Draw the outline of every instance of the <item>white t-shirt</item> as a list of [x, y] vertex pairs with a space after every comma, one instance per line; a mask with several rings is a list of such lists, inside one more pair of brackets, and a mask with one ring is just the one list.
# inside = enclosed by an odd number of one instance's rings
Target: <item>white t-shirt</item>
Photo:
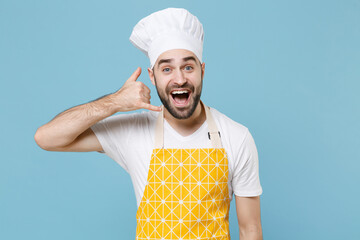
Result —
[[[139, 206], [145, 189], [152, 151], [154, 147], [155, 127], [156, 120], [159, 112], [148, 112], [113, 115], [98, 122], [91, 127], [103, 148], [104, 153], [121, 165], [129, 174], [132, 180], [137, 202], [137, 206]], [[229, 196], [231, 200], [233, 194], [244, 197], [257, 196], [262, 194], [262, 188], [260, 184], [259, 174], [258, 157], [257, 149], [252, 136], [246, 127], [232, 120], [215, 109], [210, 108], [211, 113], [220, 132], [221, 140], [223, 146], [227, 154], [229, 174], [228, 178]], [[164, 148], [211, 148], [211, 142], [208, 136], [208, 126], [206, 121], [199, 129], [189, 136], [183, 137], [172, 128], [164, 118]]]

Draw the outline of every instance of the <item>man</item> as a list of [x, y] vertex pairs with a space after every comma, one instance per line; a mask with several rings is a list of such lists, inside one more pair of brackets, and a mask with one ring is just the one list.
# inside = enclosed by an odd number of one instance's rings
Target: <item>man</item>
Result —
[[[205, 69], [205, 65], [202, 61], [203, 27], [197, 18], [184, 9], [169, 8], [152, 14], [143, 19], [135, 26], [130, 38], [131, 42], [149, 57], [151, 66], [148, 71], [151, 82], [155, 85], [164, 107], [150, 105], [150, 90], [143, 83], [136, 81], [142, 71], [139, 67], [118, 91], [86, 104], [80, 105], [65, 111], [37, 130], [35, 140], [40, 147], [49, 151], [98, 151], [106, 154], [117, 162], [130, 174], [134, 187], [138, 206], [136, 239], [230, 239], [229, 228], [229, 212], [230, 202], [234, 192], [241, 239], [262, 239], [259, 196], [262, 192], [258, 174], [258, 162], [256, 146], [250, 133], [246, 127], [233, 121], [214, 109], [204, 105], [200, 100]], [[112, 115], [117, 112], [124, 112], [145, 108], [151, 111], [139, 113]]]

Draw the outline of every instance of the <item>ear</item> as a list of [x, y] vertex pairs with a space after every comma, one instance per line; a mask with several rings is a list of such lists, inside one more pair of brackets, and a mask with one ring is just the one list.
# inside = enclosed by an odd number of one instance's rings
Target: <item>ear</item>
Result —
[[148, 71], [149, 77], [153, 85], [155, 85], [154, 76], [153, 70], [150, 68], [148, 68]]
[[201, 70], [202, 80], [204, 78], [205, 68], [205, 64], [204, 61], [201, 65]]

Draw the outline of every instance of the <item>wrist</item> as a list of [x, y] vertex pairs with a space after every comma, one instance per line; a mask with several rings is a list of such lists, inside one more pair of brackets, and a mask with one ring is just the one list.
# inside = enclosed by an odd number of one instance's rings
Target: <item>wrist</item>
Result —
[[118, 107], [119, 107], [114, 100], [114, 98], [113, 94], [109, 94], [105, 96], [92, 102], [91, 102], [93, 107], [97, 110], [100, 110], [97, 112], [102, 112], [99, 114], [109, 116], [114, 114], [117, 112], [119, 112]]

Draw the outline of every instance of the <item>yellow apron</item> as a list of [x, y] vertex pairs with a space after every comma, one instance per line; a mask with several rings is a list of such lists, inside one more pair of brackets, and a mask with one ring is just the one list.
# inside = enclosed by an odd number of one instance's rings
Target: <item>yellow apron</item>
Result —
[[228, 190], [228, 162], [225, 150], [221, 146], [220, 134], [208, 108], [204, 104], [209, 131], [209, 135], [213, 148], [185, 149], [163, 149], [163, 112], [160, 113], [156, 123], [155, 144], [150, 163], [146, 187], [136, 215], [137, 221], [136, 240], [187, 239], [209, 239], [226, 240], [230, 239], [229, 228], [229, 212], [230, 202]]

